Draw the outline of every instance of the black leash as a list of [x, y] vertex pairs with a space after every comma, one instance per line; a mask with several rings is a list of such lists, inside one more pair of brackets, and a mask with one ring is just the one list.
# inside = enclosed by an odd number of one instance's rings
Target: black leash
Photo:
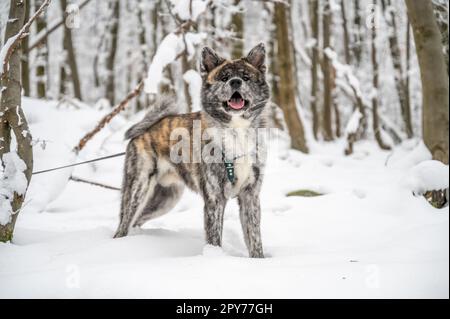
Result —
[[70, 165], [63, 166], [45, 170], [40, 171], [36, 172], [33, 172], [32, 175], [36, 175], [40, 174], [54, 171], [81, 165], [85, 164], [99, 161], [117, 157], [123, 156], [127, 153], [123, 152], [121, 153], [120, 153], [103, 157], [90, 160]]

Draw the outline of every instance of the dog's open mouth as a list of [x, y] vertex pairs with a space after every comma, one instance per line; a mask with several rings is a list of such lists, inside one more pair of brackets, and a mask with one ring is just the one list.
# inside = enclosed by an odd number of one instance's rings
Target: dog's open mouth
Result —
[[227, 102], [227, 105], [231, 108], [235, 110], [239, 110], [243, 109], [247, 102], [247, 101], [243, 99], [243, 98], [239, 92], [235, 92]]

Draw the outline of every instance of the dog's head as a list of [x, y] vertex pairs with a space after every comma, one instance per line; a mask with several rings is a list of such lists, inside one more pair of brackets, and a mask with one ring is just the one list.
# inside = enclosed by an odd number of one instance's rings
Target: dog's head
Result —
[[265, 48], [263, 44], [260, 44], [252, 49], [246, 57], [231, 61], [225, 59], [221, 57], [212, 49], [205, 47], [202, 52], [201, 68], [203, 84], [202, 85], [202, 103], [205, 111], [217, 120], [224, 122], [228, 122], [233, 114], [242, 114], [246, 119], [260, 115], [269, 98], [269, 87], [265, 78]]

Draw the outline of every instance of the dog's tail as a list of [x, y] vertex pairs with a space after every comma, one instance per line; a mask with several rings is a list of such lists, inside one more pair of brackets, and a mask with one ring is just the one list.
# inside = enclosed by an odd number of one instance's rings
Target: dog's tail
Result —
[[143, 120], [131, 127], [125, 134], [125, 139], [132, 139], [139, 136], [143, 134], [153, 125], [160, 120], [170, 115], [174, 115], [179, 113], [179, 110], [173, 95], [163, 95], [157, 99], [157, 100], [150, 110], [146, 115]]

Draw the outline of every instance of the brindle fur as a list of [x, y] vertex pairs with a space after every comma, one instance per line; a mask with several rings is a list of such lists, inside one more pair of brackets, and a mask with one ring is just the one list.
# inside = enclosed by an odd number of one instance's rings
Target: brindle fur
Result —
[[[194, 120], [200, 121], [202, 131], [209, 128], [224, 128], [240, 126], [247, 128], [260, 128], [265, 126], [265, 106], [269, 96], [269, 88], [265, 79], [265, 50], [261, 43], [251, 51], [247, 57], [238, 60], [230, 61], [221, 58], [212, 50], [206, 47], [202, 52], [202, 99], [203, 111], [195, 113], [176, 115], [176, 105], [172, 98], [164, 96], [152, 111], [148, 113], [144, 120], [132, 127], [126, 134], [126, 138], [131, 139], [127, 148], [123, 179], [120, 221], [115, 237], [126, 236], [131, 228], [142, 225], [147, 221], [162, 215], [171, 210], [181, 197], [185, 186], [200, 194], [204, 200], [204, 225], [207, 244], [221, 246], [222, 238], [224, 209], [230, 197], [237, 197], [240, 208], [240, 218], [246, 243], [250, 256], [260, 258], [264, 257], [260, 231], [260, 220], [261, 214], [259, 196], [263, 177], [264, 161], [259, 160], [250, 164], [236, 164], [236, 180], [232, 184], [228, 179], [222, 162], [210, 163], [203, 162], [173, 163], [170, 159], [170, 149], [177, 141], [170, 141], [171, 132], [176, 128], [186, 128], [193, 137], [193, 126]], [[244, 110], [238, 111], [227, 108], [226, 102], [236, 90], [231, 88], [230, 79], [241, 79], [242, 83], [238, 91], [248, 103]], [[207, 143], [202, 141], [202, 147]]]

